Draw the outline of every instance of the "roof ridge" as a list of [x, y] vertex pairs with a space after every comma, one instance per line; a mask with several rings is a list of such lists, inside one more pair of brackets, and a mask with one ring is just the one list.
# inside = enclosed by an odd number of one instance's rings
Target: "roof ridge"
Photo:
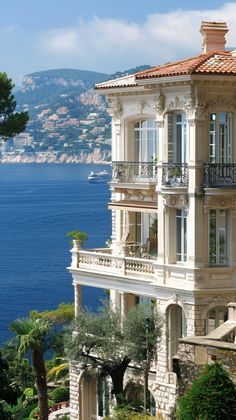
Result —
[[199, 60], [189, 68], [190, 73], [191, 72], [193, 72], [198, 69], [197, 68], [206, 62], [207, 60], [215, 55], [215, 51], [211, 51], [207, 53], [201, 53], [203, 54], [199, 55]]

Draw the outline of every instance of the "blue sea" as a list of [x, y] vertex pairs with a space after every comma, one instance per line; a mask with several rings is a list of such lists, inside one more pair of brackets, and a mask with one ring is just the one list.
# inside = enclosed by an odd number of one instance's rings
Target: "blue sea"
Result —
[[[63, 165], [49, 164], [16, 165], [12, 164], [1, 164], [0, 169], [0, 346], [11, 337], [9, 325], [15, 318], [27, 317], [31, 309], [43, 310], [56, 308], [60, 302], [73, 302], [73, 289], [71, 276], [66, 269], [70, 264], [70, 241], [66, 236], [68, 231], [76, 229], [83, 230], [88, 233], [89, 238], [86, 244], [86, 248], [104, 246], [106, 241], [111, 236], [111, 215], [107, 207], [110, 194], [108, 184], [91, 184], [87, 183], [87, 177], [91, 170], [98, 171], [109, 168], [103, 165], [67, 164]], [[104, 298], [104, 290], [85, 287], [83, 291], [83, 304], [92, 309], [96, 309], [100, 299]]]

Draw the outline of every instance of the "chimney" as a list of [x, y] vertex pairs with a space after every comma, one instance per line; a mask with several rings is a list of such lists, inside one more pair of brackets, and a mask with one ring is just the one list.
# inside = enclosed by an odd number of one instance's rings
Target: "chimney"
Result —
[[203, 53], [207, 53], [211, 51], [224, 51], [225, 43], [226, 45], [225, 35], [228, 31], [227, 27], [226, 22], [208, 22], [202, 21], [200, 31], [203, 36]]

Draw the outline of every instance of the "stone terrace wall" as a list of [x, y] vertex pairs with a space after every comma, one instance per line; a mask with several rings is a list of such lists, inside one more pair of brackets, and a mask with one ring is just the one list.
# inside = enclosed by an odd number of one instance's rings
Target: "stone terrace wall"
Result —
[[222, 363], [224, 368], [229, 372], [232, 379], [236, 382], [236, 344], [225, 342], [221, 342], [212, 340], [208, 340], [203, 338], [194, 337], [179, 340], [178, 363], [178, 376], [179, 394], [182, 395], [189, 387], [193, 381], [199, 374], [207, 363], [212, 363], [216, 360]]

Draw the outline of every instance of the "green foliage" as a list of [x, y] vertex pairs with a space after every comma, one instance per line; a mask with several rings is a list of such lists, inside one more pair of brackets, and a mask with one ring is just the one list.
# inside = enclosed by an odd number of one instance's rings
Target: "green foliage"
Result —
[[70, 231], [67, 233], [67, 237], [72, 238], [74, 240], [78, 240], [80, 242], [81, 246], [83, 246], [85, 242], [88, 238], [88, 236], [86, 232], [81, 231], [77, 230], [72, 230], [74, 231]]
[[10, 327], [13, 332], [17, 335], [16, 339], [18, 340], [18, 350], [21, 355], [25, 354], [28, 350], [37, 349], [43, 350], [43, 339], [49, 332], [51, 328], [51, 324], [47, 320], [41, 319], [19, 319], [14, 321], [13, 321]]
[[17, 400], [17, 396], [16, 392], [9, 381], [8, 372], [9, 367], [7, 362], [4, 358], [3, 360], [1, 353], [0, 354], [0, 401], [3, 400], [10, 404], [15, 404]]
[[[37, 418], [36, 417], [36, 415], [39, 415], [39, 407], [37, 404], [37, 406], [33, 408], [29, 414], [29, 420]], [[50, 400], [48, 402], [48, 407], [51, 408], [53, 407], [54, 403], [54, 401]]]
[[127, 353], [132, 360], [139, 363], [146, 359], [147, 348], [148, 346], [149, 359], [153, 359], [155, 353], [156, 353], [158, 341], [161, 335], [161, 331], [162, 319], [158, 313], [145, 305], [135, 305], [129, 312], [124, 322], [124, 327], [125, 344]]
[[148, 338], [149, 360], [150, 362], [156, 348], [161, 328], [161, 318], [152, 310], [150, 306], [142, 305], [136, 305], [138, 306], [129, 311], [121, 326], [121, 315], [118, 311], [114, 312], [109, 306], [105, 306], [96, 314], [81, 309], [66, 338], [66, 343], [67, 355], [69, 359], [81, 361], [87, 369], [96, 370], [98, 374], [105, 376], [110, 375], [113, 385], [113, 392], [118, 403], [124, 400], [123, 381], [123, 377], [128, 366], [131, 361], [139, 363], [146, 358], [146, 314], [149, 314]]
[[64, 402], [69, 400], [69, 392], [68, 388], [62, 387], [58, 387], [53, 390], [50, 395], [52, 400], [56, 403]]
[[28, 119], [28, 112], [15, 112], [16, 102], [13, 94], [12, 93], [14, 86], [11, 79], [7, 77], [7, 73], [0, 73], [0, 137], [4, 140], [6, 140], [25, 130]]
[[18, 397], [22, 394], [25, 389], [33, 387], [34, 383], [34, 376], [32, 367], [28, 359], [24, 358], [19, 355], [18, 350], [16, 346], [13, 342], [9, 342], [2, 350], [3, 355], [6, 360], [8, 364], [8, 377], [9, 381], [16, 392]]
[[177, 419], [180, 420], [221, 420], [225, 419], [230, 420], [236, 419], [236, 389], [235, 385], [231, 380], [228, 374], [219, 363], [215, 363], [206, 366], [204, 372], [193, 383], [187, 394], [178, 400]]
[[23, 420], [26, 418], [28, 418], [31, 412], [34, 408], [38, 406], [38, 402], [34, 399], [29, 399], [24, 400], [23, 398], [18, 398], [17, 403], [17, 405], [13, 407], [9, 405], [5, 405], [5, 411], [7, 412], [11, 419], [18, 420]]
[[[116, 408], [114, 411], [114, 412], [113, 416], [109, 416], [104, 418], [104, 420], [150, 420], [150, 418], [152, 418], [154, 420], [154, 417], [149, 417], [151, 416], [148, 414], [146, 414], [142, 412], [135, 412], [134, 408], [130, 405], [127, 405], [121, 408]], [[155, 417], [156, 420], [162, 419], [162, 417], [157, 417], [159, 416]]]
[[47, 320], [41, 319], [19, 319], [14, 321], [11, 325], [11, 329], [16, 335], [16, 340], [18, 348], [19, 355], [24, 355], [27, 351], [31, 351], [32, 357], [32, 362], [34, 370], [35, 376], [35, 383], [37, 391], [39, 403], [40, 411], [40, 420], [48, 420], [48, 401], [46, 377], [46, 372], [43, 353], [46, 349], [44, 341], [51, 328], [50, 324]]
[[[54, 378], [54, 383], [57, 383], [57, 380], [60, 379], [64, 384], [67, 379], [68, 379], [69, 373], [69, 365], [68, 361], [64, 361], [66, 360], [62, 358], [56, 358], [54, 359], [54, 363], [53, 367], [52, 364], [47, 374], [47, 380], [51, 379], [49, 378]], [[48, 364], [47, 367], [49, 366]]]
[[74, 304], [72, 303], [62, 303], [60, 304], [59, 304], [58, 308], [54, 310], [47, 310], [40, 312], [36, 310], [32, 310], [30, 313], [30, 318], [33, 319], [44, 319], [49, 321], [53, 324], [61, 325], [71, 323], [74, 318]]

